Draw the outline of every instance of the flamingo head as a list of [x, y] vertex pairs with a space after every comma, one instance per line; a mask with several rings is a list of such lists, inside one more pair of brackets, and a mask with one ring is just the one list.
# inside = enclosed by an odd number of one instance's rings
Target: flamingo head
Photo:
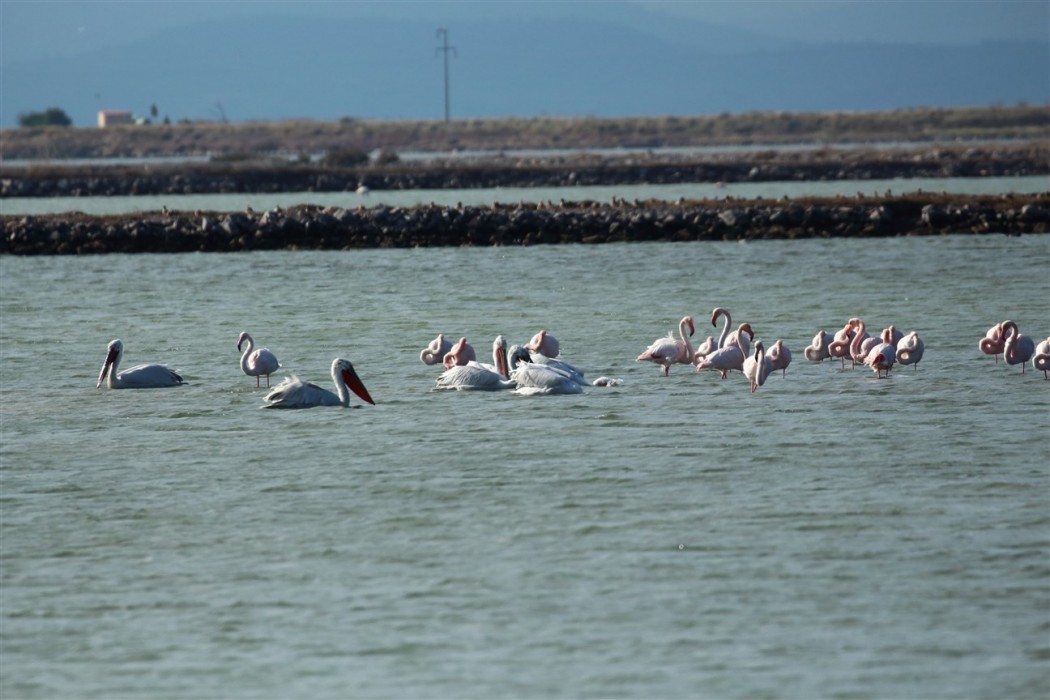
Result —
[[96, 389], [100, 388], [103, 382], [112, 370], [113, 365], [119, 362], [123, 352], [123, 346], [122, 341], [118, 339], [114, 339], [107, 345], [107, 356], [99, 375], [96, 386]]
[[250, 341], [251, 339], [250, 335], [246, 332], [241, 332], [238, 339], [237, 346], [237, 350], [240, 352], [242, 344], [246, 341]]
[[750, 340], [753, 341], [755, 336], [755, 333], [749, 323], [743, 323], [737, 330], [742, 333], [746, 332], [749, 336]]
[[688, 326], [689, 330], [689, 336], [693, 336], [695, 333], [695, 327], [693, 319], [691, 316], [687, 316], [682, 319], [682, 322]]
[[728, 317], [729, 315], [728, 311], [721, 307], [717, 307], [712, 311], [711, 318], [711, 323], [713, 326], [717, 326], [717, 321], [720, 316], [724, 315]]

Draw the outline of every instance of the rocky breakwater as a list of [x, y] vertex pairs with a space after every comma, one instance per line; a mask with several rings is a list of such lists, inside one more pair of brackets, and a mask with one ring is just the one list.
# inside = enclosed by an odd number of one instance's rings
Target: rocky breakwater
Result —
[[19, 255], [189, 252], [225, 252], [262, 250], [393, 248], [444, 246], [472, 246], [669, 241], [784, 239], [820, 237], [881, 237], [907, 235], [1047, 233], [1050, 229], [1050, 193], [1034, 195], [975, 196], [946, 195], [802, 199], [796, 200], [615, 201], [610, 203], [592, 201], [482, 206], [361, 207], [354, 209], [303, 206], [259, 212], [158, 212], [119, 216], [92, 216], [76, 213], [42, 216], [0, 217], [0, 253]]

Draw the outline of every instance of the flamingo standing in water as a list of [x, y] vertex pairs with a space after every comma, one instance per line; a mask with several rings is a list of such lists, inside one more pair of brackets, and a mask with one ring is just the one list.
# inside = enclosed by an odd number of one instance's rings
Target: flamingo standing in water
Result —
[[719, 349], [698, 361], [696, 365], [696, 372], [710, 369], [719, 371], [722, 379], [726, 379], [730, 370], [742, 371], [744, 361], [750, 353], [750, 343], [754, 336], [754, 332], [748, 323], [742, 323], [738, 328], [731, 342], [727, 341], [726, 346]]
[[244, 350], [240, 362], [240, 366], [243, 373], [249, 376], [255, 376], [257, 381], [257, 389], [260, 385], [259, 376], [265, 375], [268, 388], [270, 375], [282, 366], [274, 354], [267, 348], [254, 349], [254, 340], [248, 332], [242, 332], [239, 337], [236, 349], [241, 350], [241, 345], [246, 342], [247, 346]]
[[438, 336], [427, 345], [420, 353], [420, 361], [427, 365], [433, 365], [442, 363], [444, 356], [451, 350], [453, 346], [452, 342], [446, 339], [443, 334], [438, 334]]
[[841, 362], [841, 368], [844, 368], [845, 357], [850, 356], [850, 344], [853, 338], [855, 331], [853, 323], [857, 320], [851, 318], [842, 329], [836, 332], [828, 345], [829, 358], [839, 358]]
[[[686, 316], [680, 320], [678, 327], [680, 340], [676, 340], [672, 334], [655, 340], [646, 350], [637, 357], [636, 361], [649, 361], [662, 366], [664, 375], [668, 376], [670, 366], [675, 363], [692, 364], [695, 360], [695, 352], [689, 338], [696, 332], [692, 317]], [[690, 331], [686, 335], [686, 327]]]
[[766, 358], [774, 371], [778, 370], [782, 371], [782, 376], [786, 376], [786, 368], [790, 365], [792, 358], [791, 351], [784, 345], [782, 339], [777, 339], [766, 354]]
[[556, 358], [560, 352], [560, 346], [558, 340], [544, 329], [539, 331], [524, 347], [528, 350], [534, 352], [538, 352], [550, 358]]
[[1050, 370], [1050, 336], [1044, 341], [1040, 342], [1035, 348], [1032, 359], [1032, 363], [1035, 370], [1044, 372], [1044, 380], [1049, 379], [1048, 373]]
[[807, 360], [814, 362], [823, 362], [823, 360], [831, 357], [829, 350], [829, 345], [834, 339], [834, 335], [824, 330], [820, 330], [814, 337], [810, 345], [805, 348], [804, 353]]
[[493, 365], [489, 366], [473, 361], [462, 365], [454, 364], [448, 367], [436, 380], [435, 390], [475, 390], [492, 391], [515, 388], [515, 383], [510, 381], [506, 342], [503, 336], [499, 334], [493, 342]]
[[1020, 364], [1023, 373], [1027, 362], [1031, 359], [1035, 352], [1035, 342], [1028, 336], [1020, 334], [1016, 322], [1008, 320], [1001, 324], [1004, 343], [1003, 350], [1004, 361], [1010, 365]]
[[892, 342], [893, 336], [893, 329], [891, 327], [883, 330], [880, 341], [872, 346], [864, 358], [863, 363], [876, 371], [878, 377], [882, 378], [883, 370], [887, 378], [896, 360], [896, 345]]
[[288, 409], [299, 409], [320, 406], [335, 406], [348, 407], [351, 391], [364, 401], [374, 406], [374, 401], [358, 376], [351, 362], [342, 358], [334, 358], [331, 367], [331, 376], [336, 388], [335, 393], [311, 383], [303, 381], [296, 377], [287, 378], [265, 396], [263, 408]]
[[746, 358], [743, 364], [742, 370], [744, 374], [749, 380], [752, 393], [756, 392], [758, 387], [763, 386], [767, 378], [775, 369], [772, 362], [767, 356], [763, 343], [759, 341], [755, 343], [754, 353]]
[[474, 349], [467, 341], [466, 337], [461, 337], [442, 358], [443, 366], [447, 369], [453, 366], [462, 366], [472, 362], [476, 361], [476, 354]]
[[916, 369], [919, 362], [922, 358], [924, 351], [924, 344], [922, 340], [914, 330], [901, 339], [896, 346], [896, 361], [902, 365], [914, 365]]
[[1005, 338], [1004, 339], [1002, 323], [998, 323], [990, 328], [979, 342], [979, 348], [982, 353], [993, 356], [997, 365], [999, 356], [1003, 351]]
[[173, 370], [166, 366], [159, 364], [143, 364], [132, 367], [118, 374], [118, 368], [123, 356], [124, 345], [120, 339], [114, 339], [107, 345], [107, 355], [98, 378], [96, 389], [100, 388], [104, 380], [108, 379], [108, 389], [119, 389], [158, 388], [183, 385], [183, 378]]

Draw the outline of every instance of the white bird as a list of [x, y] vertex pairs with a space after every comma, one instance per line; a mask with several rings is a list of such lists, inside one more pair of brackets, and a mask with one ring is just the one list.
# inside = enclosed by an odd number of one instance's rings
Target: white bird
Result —
[[123, 356], [123, 344], [121, 340], [115, 338], [107, 345], [107, 355], [97, 381], [96, 388], [100, 388], [104, 380], [108, 378], [108, 388], [113, 389], [159, 388], [174, 386], [183, 384], [183, 378], [173, 370], [166, 366], [158, 364], [143, 364], [132, 367], [118, 374], [117, 370]]
[[786, 376], [786, 368], [790, 365], [792, 358], [792, 354], [789, 348], [784, 345], [781, 339], [777, 339], [769, 350], [766, 356], [770, 363], [773, 370], [782, 370], [782, 376]]
[[240, 365], [242, 372], [249, 376], [255, 376], [257, 381], [257, 389], [260, 385], [259, 376], [265, 375], [268, 388], [270, 375], [282, 366], [274, 354], [267, 348], [254, 349], [254, 340], [248, 332], [242, 332], [239, 337], [236, 349], [241, 350], [241, 345], [246, 342], [247, 346], [241, 356]]
[[924, 351], [924, 343], [914, 330], [903, 337], [896, 345], [896, 361], [902, 365], [914, 365], [916, 369], [919, 362], [922, 358]]
[[427, 345], [420, 353], [420, 359], [424, 364], [429, 365], [441, 364], [445, 355], [452, 349], [453, 345], [451, 341], [446, 339], [443, 334], [438, 334], [438, 336]]
[[1028, 336], [1021, 334], [1015, 321], [1007, 320], [1002, 323], [1002, 336], [1004, 340], [1003, 353], [1005, 362], [1010, 365], [1020, 364], [1023, 374], [1025, 365], [1032, 357], [1035, 351], [1035, 342]]
[[1035, 348], [1032, 359], [1032, 363], [1035, 370], [1044, 372], [1044, 379], [1050, 378], [1048, 374], [1050, 371], [1050, 336], [1044, 341], [1040, 342]]
[[834, 335], [822, 329], [814, 337], [810, 345], [805, 348], [804, 353], [807, 360], [814, 362], [820, 362], [831, 357], [829, 350], [829, 345], [834, 339]]
[[522, 395], [569, 394], [577, 394], [582, 393], [584, 384], [578, 381], [569, 373], [544, 364], [534, 363], [529, 360], [527, 348], [521, 348], [514, 346], [509, 355], [510, 369], [510, 378], [516, 386], [514, 393]]
[[509, 378], [509, 371], [506, 342], [503, 336], [499, 334], [493, 342], [493, 366], [472, 361], [462, 365], [454, 364], [448, 367], [436, 380], [435, 390], [470, 390], [495, 391], [514, 388], [515, 384]]
[[758, 387], [763, 386], [767, 378], [774, 370], [773, 364], [767, 355], [762, 341], [755, 342], [754, 353], [746, 358], [743, 364], [742, 370], [744, 374], [749, 380], [752, 393], [756, 392]]
[[337, 358], [332, 361], [331, 374], [337, 394], [309, 382], [305, 382], [294, 376], [286, 379], [265, 396], [263, 408], [294, 409], [308, 408], [318, 406], [340, 406], [345, 407], [349, 406], [350, 390], [365, 402], [375, 405], [374, 401], [358, 376], [351, 362], [347, 359]]
[[636, 362], [641, 361], [649, 361], [662, 366], [664, 375], [668, 377], [670, 365], [678, 363], [685, 364], [694, 364], [696, 354], [689, 338], [696, 332], [692, 317], [686, 316], [680, 320], [678, 327], [680, 339], [675, 339], [671, 333], [654, 341], [636, 358]]
[[722, 379], [726, 379], [730, 370], [742, 371], [744, 361], [750, 353], [750, 342], [754, 335], [753, 331], [748, 323], [742, 323], [725, 346], [702, 358], [696, 363], [696, 371], [715, 370], [719, 371]]

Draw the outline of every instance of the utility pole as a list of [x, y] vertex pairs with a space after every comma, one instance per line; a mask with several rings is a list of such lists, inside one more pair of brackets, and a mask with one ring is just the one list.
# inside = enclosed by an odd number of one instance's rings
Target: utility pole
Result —
[[437, 48], [435, 52], [442, 52], [444, 55], [444, 119], [446, 123], [450, 120], [449, 95], [449, 52], [456, 54], [456, 48], [448, 46], [448, 32], [447, 28], [439, 28], [436, 35], [443, 40], [443, 45]]

